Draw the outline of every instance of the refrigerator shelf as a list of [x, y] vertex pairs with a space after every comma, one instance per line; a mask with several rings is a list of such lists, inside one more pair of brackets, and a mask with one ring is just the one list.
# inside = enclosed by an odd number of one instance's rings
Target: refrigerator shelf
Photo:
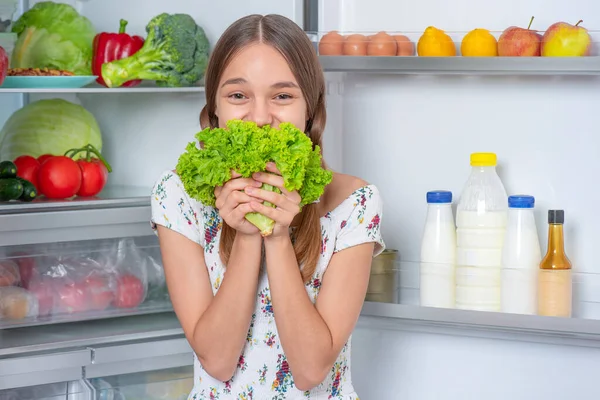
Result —
[[5, 246], [13, 245], [58, 242], [148, 235], [152, 233], [150, 226], [150, 188], [114, 186], [107, 188], [94, 198], [76, 198], [72, 200], [55, 200], [37, 199], [30, 203], [16, 202], [0, 203], [0, 243]]
[[79, 88], [4, 88], [0, 87], [0, 94], [5, 93], [67, 93], [90, 94], [149, 94], [172, 93], [202, 93], [206, 90], [203, 86], [183, 87], [168, 87], [146, 86], [115, 88], [108, 88], [98, 85]]
[[462, 75], [600, 75], [600, 56], [552, 58], [546, 57], [444, 57], [393, 56], [318, 56], [325, 72], [381, 73], [392, 74], [413, 74]]

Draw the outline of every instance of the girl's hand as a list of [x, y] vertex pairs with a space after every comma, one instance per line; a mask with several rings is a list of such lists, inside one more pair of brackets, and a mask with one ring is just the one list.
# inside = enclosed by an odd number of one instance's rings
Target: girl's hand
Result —
[[[289, 228], [296, 215], [300, 213], [300, 206], [301, 198], [297, 191], [290, 192], [284, 188], [284, 181], [279, 171], [276, 167], [274, 163], [267, 163], [267, 172], [257, 173], [253, 174], [253, 178], [259, 182], [271, 185], [278, 188], [282, 194], [264, 190], [256, 187], [247, 187], [245, 190], [247, 195], [252, 197], [250, 204], [252, 210], [272, 219], [276, 222], [273, 232], [268, 238], [289, 237]], [[266, 201], [275, 205], [275, 208], [263, 205], [261, 201]]]
[[232, 171], [232, 179], [226, 182], [223, 186], [219, 186], [215, 188], [214, 192], [216, 199], [216, 207], [222, 220], [239, 233], [247, 235], [254, 235], [259, 234], [259, 229], [245, 219], [245, 215], [255, 210], [251, 206], [251, 201], [257, 201], [245, 193], [244, 189], [248, 187], [260, 187], [262, 183], [250, 178], [241, 178], [240, 174]]

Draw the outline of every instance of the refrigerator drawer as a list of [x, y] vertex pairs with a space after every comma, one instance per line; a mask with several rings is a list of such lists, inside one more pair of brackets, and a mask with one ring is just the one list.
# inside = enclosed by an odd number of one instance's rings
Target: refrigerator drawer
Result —
[[6, 389], [40, 385], [81, 379], [83, 372], [82, 366], [90, 364], [92, 357], [92, 353], [90, 349], [79, 350], [55, 354], [36, 355], [27, 357], [20, 357], [0, 359], [0, 390]]
[[16, 389], [0, 390], [0, 400], [89, 400], [94, 398], [94, 390], [90, 383], [85, 380], [78, 380], [80, 381], [63, 382], [51, 384], [33, 386]]
[[193, 351], [185, 338], [179, 338], [175, 339], [168, 339], [144, 343], [135, 343], [124, 345], [100, 347], [94, 347], [93, 352], [92, 364], [86, 367], [86, 377], [91, 378], [106, 376], [111, 376], [143, 371], [151, 371], [163, 369], [167, 367], [171, 368], [188, 366], [193, 365]]
[[193, 387], [193, 367], [188, 366], [173, 368], [169, 368], [165, 367], [158, 371], [134, 373], [100, 378], [94, 378], [89, 380], [90, 384], [95, 388], [95, 400], [105, 400], [109, 399], [118, 400], [132, 400], [136, 399], [153, 400], [186, 400]]
[[170, 311], [172, 308], [168, 294], [158, 241], [155, 235], [58, 243], [0, 247], [0, 329], [6, 328], [69, 322]]

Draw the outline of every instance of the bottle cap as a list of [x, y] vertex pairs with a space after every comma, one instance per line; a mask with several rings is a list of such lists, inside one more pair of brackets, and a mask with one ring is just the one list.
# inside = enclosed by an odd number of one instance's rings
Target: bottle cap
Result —
[[534, 208], [535, 202], [535, 197], [528, 195], [513, 195], [508, 197], [508, 206], [511, 208], [520, 208], [525, 209]]
[[551, 224], [564, 224], [564, 210], [549, 210], [548, 213], [548, 223]]
[[431, 191], [427, 192], [427, 203], [438, 204], [452, 203], [452, 192], [450, 191], [441, 190], [437, 191]]
[[471, 166], [487, 167], [492, 166], [496, 166], [497, 162], [497, 157], [495, 153], [472, 153], [470, 157], [470, 162]]

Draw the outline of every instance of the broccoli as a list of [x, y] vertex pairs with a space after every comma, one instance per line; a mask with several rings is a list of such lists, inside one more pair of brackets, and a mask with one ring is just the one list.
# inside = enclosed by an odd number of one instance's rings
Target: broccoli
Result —
[[198, 26], [192, 17], [186, 14], [171, 14], [163, 13], [153, 18], [146, 27], [147, 37], [143, 46], [140, 50], [129, 57], [111, 62], [102, 65], [102, 76], [108, 87], [118, 87], [128, 81], [138, 79], [156, 81], [158, 86], [178, 87], [191, 86], [203, 78], [208, 61], [209, 49], [209, 42], [202, 27]]

